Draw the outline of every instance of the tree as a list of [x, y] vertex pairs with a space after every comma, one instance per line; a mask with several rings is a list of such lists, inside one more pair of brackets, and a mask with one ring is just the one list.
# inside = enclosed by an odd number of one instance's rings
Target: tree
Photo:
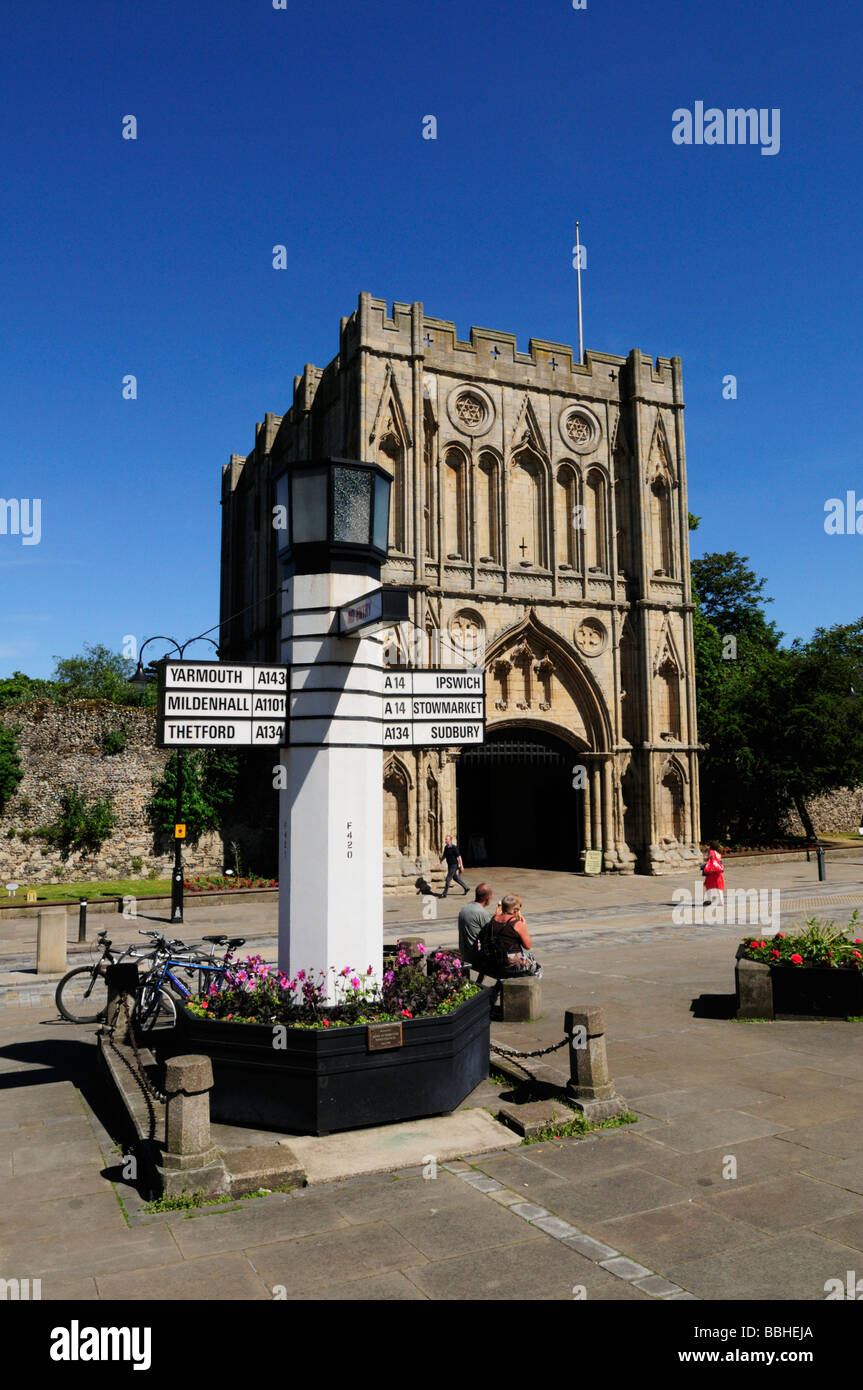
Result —
[[8, 801], [14, 794], [24, 775], [19, 756], [17, 735], [19, 730], [0, 725], [0, 811], [2, 811]]
[[767, 619], [762, 605], [774, 601], [762, 593], [766, 580], [758, 578], [748, 566], [748, 557], [743, 557], [734, 552], [708, 554], [691, 562], [692, 579], [703, 614], [722, 636], [731, 635], [776, 650], [783, 634]]
[[19, 671], [15, 671], [12, 676], [0, 680], [0, 707], [27, 702], [43, 698], [56, 699], [56, 687], [53, 681], [31, 678]]
[[148, 687], [144, 693], [127, 683], [136, 668], [132, 660], [101, 645], [85, 644], [84, 654], [66, 658], [55, 657], [54, 681], [57, 697], [68, 700], [103, 699], [122, 705], [153, 705], [156, 699], [155, 687]]
[[[185, 751], [183, 765], [183, 786], [181, 819], [187, 825], [186, 840], [195, 844], [203, 832], [219, 830], [228, 810], [235, 802], [239, 768], [237, 754], [214, 749]], [[178, 753], [172, 752], [160, 778], [154, 779], [153, 792], [147, 804], [148, 817], [155, 835], [172, 834], [176, 816], [176, 798]]]

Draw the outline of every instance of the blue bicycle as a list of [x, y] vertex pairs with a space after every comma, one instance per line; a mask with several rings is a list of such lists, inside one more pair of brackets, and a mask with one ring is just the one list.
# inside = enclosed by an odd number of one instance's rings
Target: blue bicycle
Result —
[[[205, 936], [203, 941], [226, 948], [222, 963], [213, 963], [213, 952], [202, 960], [202, 953], [185, 948], [182, 942], [159, 937], [155, 944], [155, 958], [153, 966], [137, 989], [133, 1020], [138, 1030], [142, 1032], [175, 1027], [177, 1019], [177, 998], [181, 1003], [207, 991], [214, 984], [220, 989], [232, 964], [233, 951], [246, 943], [244, 938], [229, 938], [225, 936]], [[181, 973], [188, 980], [197, 979], [194, 989], [180, 977]]]

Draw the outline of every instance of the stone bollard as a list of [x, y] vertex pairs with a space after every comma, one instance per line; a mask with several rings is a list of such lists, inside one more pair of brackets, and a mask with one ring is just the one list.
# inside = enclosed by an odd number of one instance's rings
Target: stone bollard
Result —
[[228, 1176], [219, 1154], [211, 1140], [209, 1092], [213, 1085], [212, 1065], [208, 1056], [186, 1055], [169, 1059], [166, 1064], [165, 1089], [167, 1095], [166, 1140], [160, 1169], [166, 1195], [173, 1196], [186, 1191], [202, 1191], [206, 1196], [227, 1192]]
[[107, 1003], [102, 1026], [109, 1028], [114, 1025], [119, 1041], [126, 1041], [129, 1030], [125, 1011], [121, 1006], [118, 1014], [117, 1009], [118, 1000], [125, 995], [128, 1000], [128, 1007], [130, 1015], [133, 1007], [139, 976], [137, 964], [123, 963], [109, 965], [104, 969], [107, 988]]
[[62, 907], [39, 909], [37, 932], [37, 959], [36, 966], [37, 974], [64, 974], [67, 968], [67, 918], [66, 909]]
[[570, 1079], [566, 1089], [577, 1107], [590, 1121], [598, 1121], [623, 1113], [626, 1108], [625, 1102], [616, 1094], [613, 1081], [609, 1076], [606, 1049], [604, 1011], [600, 1006], [572, 1006], [565, 1012], [564, 1031], [569, 1040]]
[[[411, 935], [400, 938], [400, 945], [409, 952], [412, 966], [418, 965], [424, 973], [427, 973], [427, 949], [424, 937], [420, 935]], [[422, 953], [416, 948], [421, 945], [425, 948]]]
[[542, 1006], [541, 980], [532, 976], [504, 978], [501, 982], [501, 1008], [503, 1021], [510, 1022], [532, 1021], [540, 1018]]

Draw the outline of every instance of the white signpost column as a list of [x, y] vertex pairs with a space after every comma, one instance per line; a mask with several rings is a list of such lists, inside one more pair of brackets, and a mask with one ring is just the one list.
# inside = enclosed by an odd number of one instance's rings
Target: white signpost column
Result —
[[378, 581], [354, 575], [316, 574], [290, 577], [283, 588], [282, 661], [290, 666], [289, 718], [290, 745], [281, 751], [287, 785], [280, 793], [279, 967], [293, 977], [301, 968], [313, 974], [350, 967], [363, 976], [371, 965], [374, 978], [380, 979], [383, 949], [382, 858], [383, 854], [381, 698], [382, 642], [362, 631], [350, 636], [339, 635], [339, 610], [375, 587]]

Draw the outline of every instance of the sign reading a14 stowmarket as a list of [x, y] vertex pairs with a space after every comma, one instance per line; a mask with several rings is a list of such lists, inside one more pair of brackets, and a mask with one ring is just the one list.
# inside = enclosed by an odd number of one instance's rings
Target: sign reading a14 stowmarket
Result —
[[159, 666], [158, 747], [283, 746], [287, 744], [287, 714], [288, 668], [282, 665], [165, 659]]

